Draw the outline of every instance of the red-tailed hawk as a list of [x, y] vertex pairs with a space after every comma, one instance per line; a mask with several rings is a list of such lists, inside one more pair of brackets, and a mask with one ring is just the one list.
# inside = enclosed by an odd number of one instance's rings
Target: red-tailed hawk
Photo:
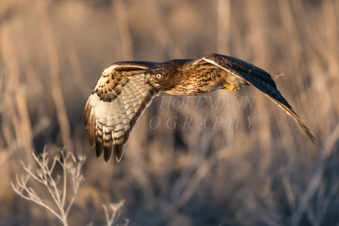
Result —
[[160, 91], [175, 95], [199, 95], [221, 89], [236, 91], [243, 85], [250, 85], [260, 90], [280, 107], [295, 120], [311, 139], [312, 143], [316, 145], [317, 140], [307, 126], [303, 123], [290, 105], [277, 89], [277, 87], [271, 75], [265, 71], [249, 63], [233, 57], [216, 54], [208, 54], [196, 60], [189, 59], [173, 60], [162, 63], [146, 62], [120, 62], [114, 63], [104, 70], [87, 102], [84, 111], [84, 118], [85, 124], [88, 128], [89, 142], [91, 147], [96, 146], [96, 154], [99, 158], [103, 153], [106, 163], [111, 157], [114, 151], [117, 162], [121, 160], [123, 153], [123, 148], [127, 141], [133, 126], [138, 118], [149, 104], [154, 96], [158, 95]]

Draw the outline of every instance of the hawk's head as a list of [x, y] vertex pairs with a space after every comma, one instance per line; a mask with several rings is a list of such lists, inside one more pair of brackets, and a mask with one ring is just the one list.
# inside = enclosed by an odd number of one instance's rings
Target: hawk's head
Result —
[[175, 87], [179, 82], [182, 78], [180, 71], [180, 67], [185, 62], [181, 60], [173, 60], [171, 61], [167, 61], [167, 62], [156, 65], [148, 69], [144, 72], [145, 77], [144, 80], [144, 85], [149, 84], [161, 91], [164, 91], [169, 90]]

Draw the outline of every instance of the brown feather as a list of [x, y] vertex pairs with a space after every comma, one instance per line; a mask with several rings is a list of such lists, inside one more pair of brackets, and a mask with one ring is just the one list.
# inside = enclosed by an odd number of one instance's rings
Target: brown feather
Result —
[[90, 115], [91, 111], [91, 107], [89, 105], [89, 101], [87, 101], [87, 102], [84, 109], [84, 123], [86, 127], [88, 126], [88, 122]]
[[107, 163], [108, 162], [112, 155], [113, 151], [113, 146], [111, 140], [112, 139], [109, 139], [107, 140], [105, 129], [103, 129], [103, 145], [104, 159]]
[[95, 144], [96, 150], [96, 157], [99, 158], [103, 153], [103, 149], [104, 149], [102, 141], [98, 141], [98, 139]]
[[298, 123], [299, 126], [301, 127], [311, 140], [313, 145], [317, 147], [318, 141], [317, 139], [310, 130], [300, 119], [296, 113], [283, 104], [279, 101], [278, 101], [272, 97], [269, 96], [269, 95], [265, 95], [269, 98], [274, 102], [281, 108]]
[[115, 150], [115, 157], [117, 162], [121, 162], [120, 161], [123, 155], [123, 144], [118, 144], [120, 145], [115, 145], [116, 149]]
[[96, 125], [95, 127], [95, 119], [93, 111], [93, 108], [91, 108], [89, 120], [88, 127], [89, 142], [91, 149], [95, 144], [95, 139], [96, 141], [95, 134], [96, 134], [95, 129]]

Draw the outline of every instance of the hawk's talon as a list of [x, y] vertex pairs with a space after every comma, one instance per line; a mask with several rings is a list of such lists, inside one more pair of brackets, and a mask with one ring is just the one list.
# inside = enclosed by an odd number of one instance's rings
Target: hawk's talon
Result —
[[228, 84], [230, 83], [224, 85], [224, 89], [231, 91], [236, 91], [240, 89], [240, 86], [235, 84]]

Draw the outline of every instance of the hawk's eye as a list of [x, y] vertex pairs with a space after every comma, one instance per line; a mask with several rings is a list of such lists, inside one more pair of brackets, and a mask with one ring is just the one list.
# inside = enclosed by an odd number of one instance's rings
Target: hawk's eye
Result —
[[156, 77], [158, 79], [159, 79], [163, 76], [161, 74], [157, 74]]

